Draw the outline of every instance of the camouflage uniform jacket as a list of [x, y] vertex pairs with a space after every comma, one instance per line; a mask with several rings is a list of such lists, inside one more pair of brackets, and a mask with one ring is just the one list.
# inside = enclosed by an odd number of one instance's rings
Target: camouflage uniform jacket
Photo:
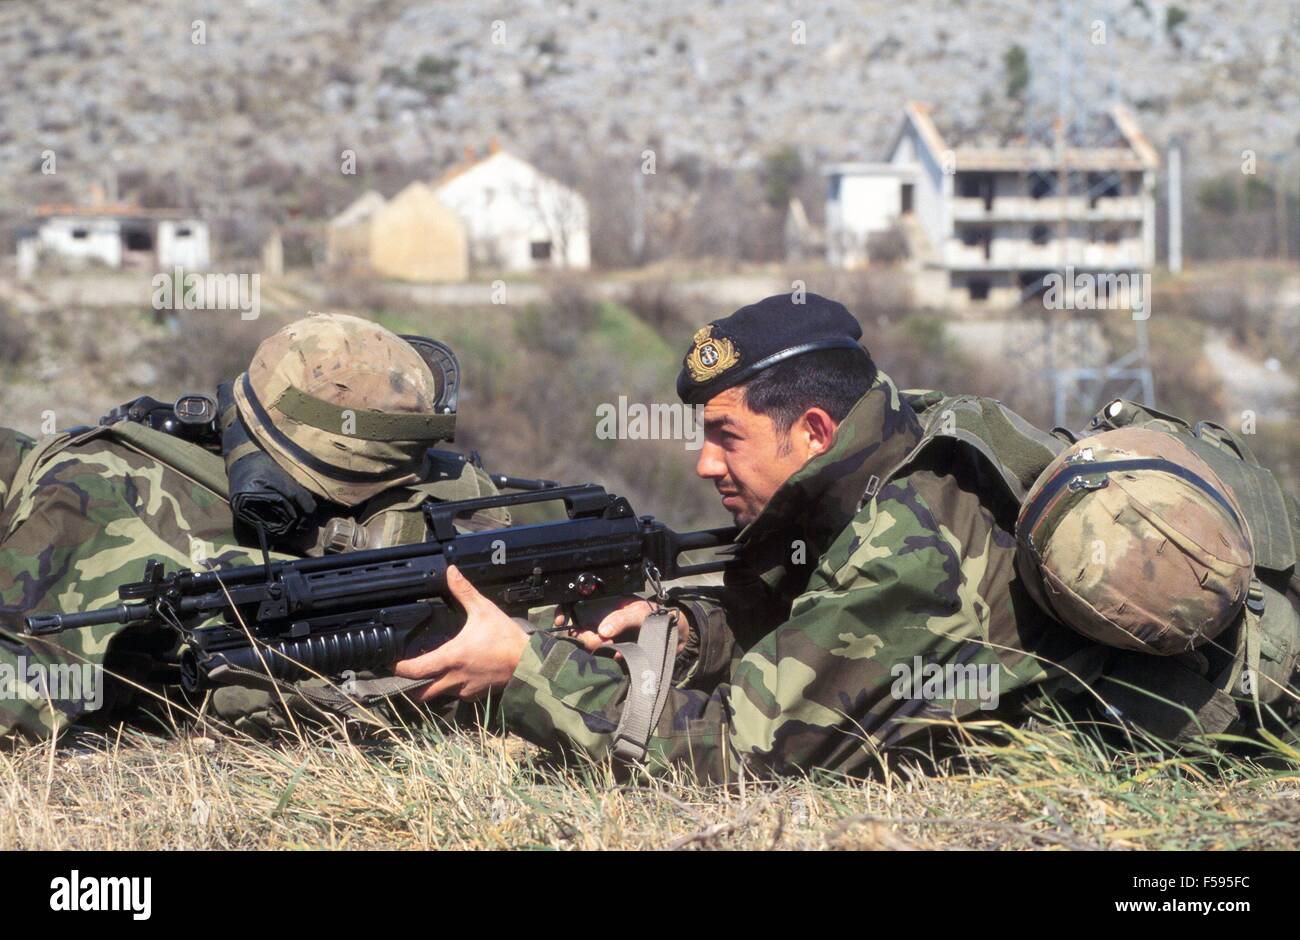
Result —
[[[178, 639], [171, 631], [110, 625], [71, 630], [44, 638], [21, 634], [21, 618], [33, 612], [93, 610], [116, 604], [118, 586], [141, 579], [146, 561], [157, 558], [170, 570], [208, 563], [220, 568], [261, 562], [260, 550], [237, 535], [228, 503], [211, 475], [196, 473], [191, 476], [109, 434], [97, 433], [40, 459], [26, 484], [15, 485], [15, 475], [36, 441], [0, 427], [0, 741], [55, 736], [73, 721], [118, 720], [132, 703], [145, 704], [152, 697], [123, 682], [100, 682], [97, 670], [149, 684], [169, 677], [158, 668]], [[495, 494], [489, 478], [452, 454], [433, 461], [424, 483], [383, 492], [356, 509], [354, 519], [379, 524], [394, 543], [425, 535], [419, 514], [405, 511], [432, 495], [446, 500]], [[217, 481], [224, 477], [220, 460], [194, 446], [193, 460], [214, 460]], [[193, 446], [169, 437], [175, 447]], [[58, 690], [49, 677], [62, 676]], [[42, 680], [51, 696], [40, 694]], [[295, 557], [273, 552], [272, 558]]]
[[[740, 537], [739, 561], [721, 589], [679, 589], [673, 599], [691, 617], [693, 664], [679, 664], [665, 710], [649, 742], [647, 765], [652, 772], [687, 764], [703, 779], [733, 781], [740, 771], [761, 775], [804, 772], [816, 768], [859, 774], [878, 766], [880, 750], [914, 740], [938, 719], [999, 717], [1024, 688], [1052, 676], [1026, 648], [1060, 661], [1088, 644], [1042, 616], [1024, 593], [1013, 588], [1014, 516], [995, 518], [974, 465], [910, 465], [891, 478], [922, 435], [918, 417], [884, 374], [840, 424], [830, 449], [792, 475]], [[568, 638], [535, 633], [503, 697], [503, 714], [510, 729], [539, 745], [601, 757], [608, 753], [629, 683], [619, 662], [603, 651], [592, 655]], [[939, 668], [954, 679], [945, 686], [932, 681]], [[1000, 711], [982, 709], [996, 700]]]

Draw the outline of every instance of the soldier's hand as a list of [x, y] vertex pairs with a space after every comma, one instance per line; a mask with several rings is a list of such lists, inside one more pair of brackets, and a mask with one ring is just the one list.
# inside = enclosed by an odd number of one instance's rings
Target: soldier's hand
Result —
[[468, 615], [463, 629], [444, 644], [425, 654], [398, 662], [394, 669], [396, 676], [434, 680], [415, 695], [421, 701], [452, 695], [462, 699], [478, 699], [490, 691], [502, 688], [510, 681], [528, 643], [528, 635], [519, 624], [476, 589], [453, 565], [447, 571], [448, 589]]
[[[590, 651], [611, 644], [620, 638], [632, 640], [646, 618], [655, 608], [649, 601], [636, 597], [621, 597], [579, 605], [574, 626], [570, 635]], [[685, 645], [689, 630], [686, 617], [679, 616], [678, 652]], [[568, 622], [564, 614], [556, 614], [555, 626], [563, 626]]]

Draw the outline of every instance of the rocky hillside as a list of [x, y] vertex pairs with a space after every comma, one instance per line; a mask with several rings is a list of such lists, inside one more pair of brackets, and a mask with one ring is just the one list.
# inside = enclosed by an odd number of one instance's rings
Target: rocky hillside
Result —
[[[555, 2], [456, 0], [203, 0], [63, 0], [56, 4], [0, 0], [0, 63], [7, 78], [0, 96], [0, 207], [47, 195], [56, 184], [39, 173], [43, 150], [55, 151], [59, 182], [78, 189], [115, 169], [122, 184], [168, 180], [157, 201], [178, 198], [227, 216], [274, 206], [308, 216], [328, 212], [360, 187], [421, 169], [430, 173], [492, 137], [562, 173], [576, 174], [576, 158], [600, 155], [637, 167], [643, 148], [654, 147], [662, 165], [755, 166], [781, 146], [796, 146], [809, 166], [831, 159], [875, 158], [888, 143], [906, 99], [930, 100], [964, 126], [1013, 121], [1057, 102], [1062, 32], [1058, 4], [1020, 0], [842, 0], [789, 2], [574, 0]], [[1154, 143], [1179, 134], [1189, 142], [1188, 172], [1212, 175], [1237, 167], [1246, 148], [1265, 158], [1295, 148], [1300, 115], [1300, 5], [1286, 0], [1218, 0], [1177, 5], [1158, 0], [1069, 1], [1065, 32], [1073, 49], [1073, 98], [1084, 107], [1118, 98], [1133, 105]], [[1007, 53], [1018, 44], [1024, 51], [1019, 100], [1009, 103]], [[356, 152], [357, 176], [339, 178], [343, 150]], [[341, 184], [312, 193], [303, 180]]]

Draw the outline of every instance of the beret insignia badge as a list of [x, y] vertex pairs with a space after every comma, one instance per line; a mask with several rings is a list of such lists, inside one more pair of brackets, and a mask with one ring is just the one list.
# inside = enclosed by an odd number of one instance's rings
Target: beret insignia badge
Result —
[[695, 333], [693, 339], [693, 347], [686, 357], [685, 365], [693, 381], [697, 383], [704, 383], [716, 377], [738, 363], [740, 356], [731, 340], [724, 337], [712, 337], [712, 325], [701, 328]]

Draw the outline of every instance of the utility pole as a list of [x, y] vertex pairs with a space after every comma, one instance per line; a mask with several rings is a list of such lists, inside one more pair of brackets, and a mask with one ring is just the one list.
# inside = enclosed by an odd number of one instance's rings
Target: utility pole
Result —
[[1287, 261], [1289, 256], [1288, 219], [1288, 194], [1286, 186], [1287, 178], [1284, 153], [1278, 153], [1275, 158], [1274, 163], [1276, 182], [1274, 187], [1275, 195], [1275, 207], [1277, 222], [1277, 256], [1280, 261]]
[[644, 252], [646, 236], [645, 227], [645, 175], [639, 167], [633, 173], [632, 183], [633, 191], [632, 230], [629, 240], [629, 246], [634, 264], [640, 265], [644, 260]]
[[[1114, 396], [1154, 403], [1154, 384], [1148, 358], [1149, 348], [1145, 319], [1150, 313], [1151, 296], [1144, 297], [1143, 317], [1133, 316], [1133, 344], [1127, 349], [1105, 349], [1096, 317], [1069, 312], [1074, 305], [1067, 302], [1063, 311], [1044, 306], [1039, 358], [1053, 406], [1054, 424], [1072, 428]], [[1111, 148], [1122, 144], [1122, 134], [1112, 119], [1109, 132], [1098, 132], [1092, 111], [1097, 103], [1079, 90], [1086, 81], [1076, 81], [1076, 54], [1071, 42], [1072, 28], [1092, 18], [1073, 0], [1059, 0], [1055, 7], [1058, 28], [1056, 116], [1050, 122], [1029, 106], [1026, 138], [1052, 148], [1055, 166], [1049, 171], [1057, 180], [1058, 217], [1056, 223], [1063, 298], [1073, 297], [1076, 289], [1070, 244], [1070, 148], [1076, 138], [1086, 138], [1084, 146]], [[1105, 173], [1097, 184], [1075, 171], [1083, 204], [1089, 204], [1093, 195], [1112, 183]], [[1146, 266], [1153, 258], [1134, 264], [1128, 275], [1145, 285]], [[1022, 296], [1022, 302], [1043, 289], [1041, 285], [1031, 285]], [[1034, 355], [1033, 350], [1008, 350], [1019, 359]], [[1080, 60], [1077, 72], [1086, 79], [1087, 65]]]
[[1181, 146], [1179, 140], [1175, 139], [1170, 142], [1167, 155], [1168, 173], [1168, 271], [1175, 274], [1182, 272], [1182, 205], [1181, 168]]
[[[1072, 81], [1072, 52], [1070, 38], [1070, 28], [1073, 10], [1069, 0], [1061, 0], [1059, 8], [1059, 60], [1057, 111], [1053, 127], [1057, 166], [1058, 243], [1060, 257], [1060, 271], [1065, 291], [1074, 292], [1069, 261], [1069, 228], [1068, 215], [1069, 179], [1068, 157], [1070, 112], [1069, 98]], [[1056, 320], [1060, 313], [1045, 306], [1044, 338], [1045, 346], [1045, 363], [1052, 387], [1053, 397], [1053, 421], [1056, 426], [1064, 426], [1067, 419], [1068, 404], [1065, 383], [1066, 378], [1058, 368], [1056, 361]]]

